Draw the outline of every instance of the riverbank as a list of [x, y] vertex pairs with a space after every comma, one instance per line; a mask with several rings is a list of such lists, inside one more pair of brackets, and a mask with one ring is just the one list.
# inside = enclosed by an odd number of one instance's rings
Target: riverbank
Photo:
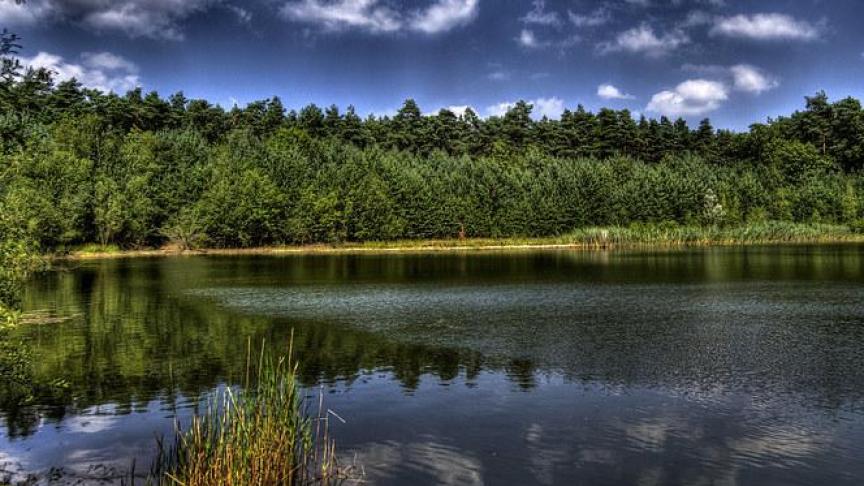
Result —
[[208, 255], [268, 255], [293, 254], [374, 253], [480, 251], [525, 250], [550, 250], [561, 249], [578, 250], [686, 247], [787, 244], [819, 244], [864, 242], [864, 232], [843, 225], [801, 224], [772, 222], [731, 228], [711, 228], [692, 226], [658, 225], [643, 225], [627, 227], [584, 228], [561, 236], [538, 238], [479, 238], [436, 240], [403, 240], [379, 242], [271, 246], [248, 248], [206, 248], [186, 250], [171, 246], [155, 249], [125, 250], [112, 246], [87, 245], [62, 254], [51, 255], [54, 259], [73, 260]]

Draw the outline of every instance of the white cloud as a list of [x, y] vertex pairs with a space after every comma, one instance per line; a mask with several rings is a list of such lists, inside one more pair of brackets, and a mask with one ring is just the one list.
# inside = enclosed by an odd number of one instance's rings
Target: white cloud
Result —
[[74, 78], [84, 86], [90, 88], [108, 92], [112, 91], [121, 93], [141, 85], [137, 66], [133, 63], [117, 55], [106, 52], [81, 54], [81, 63], [66, 62], [63, 57], [45, 52], [40, 52], [32, 57], [20, 57], [19, 59], [22, 65], [35, 69], [44, 68], [54, 73], [56, 81], [65, 81]]
[[773, 76], [758, 67], [746, 64], [740, 64], [732, 66], [712, 65], [702, 65], [686, 64], [681, 67], [683, 71], [696, 73], [724, 79], [737, 91], [759, 94], [773, 89], [779, 86], [779, 81]]
[[710, 32], [714, 35], [721, 35], [729, 37], [757, 40], [794, 40], [811, 41], [817, 39], [820, 35], [820, 29], [807, 21], [796, 19], [786, 14], [776, 13], [760, 13], [762, 14], [746, 15], [741, 14], [733, 16], [717, 18]]
[[[533, 106], [532, 117], [539, 119], [545, 117], [552, 119], [558, 119], [564, 110], [564, 101], [556, 97], [550, 98], [539, 98], [532, 100], [526, 102]], [[503, 116], [511, 109], [516, 106], [516, 102], [503, 102], [487, 107], [486, 112], [488, 116], [495, 116], [499, 117]]]
[[555, 97], [550, 98], [540, 98], [530, 101], [534, 106], [533, 115], [541, 117], [546, 117], [552, 119], [558, 119], [564, 110], [564, 103], [562, 99]]
[[468, 24], [475, 19], [479, 10], [479, 0], [437, 0], [423, 9], [407, 12], [401, 12], [378, 0], [301, 0], [285, 3], [280, 10], [280, 14], [284, 19], [320, 25], [327, 31], [339, 31], [347, 29], [359, 29], [374, 33], [387, 33], [410, 30], [433, 34], [450, 30], [456, 27]]
[[531, 49], [552, 48], [556, 48], [564, 51], [578, 44], [581, 40], [580, 36], [574, 35], [552, 40], [542, 40], [538, 39], [534, 32], [529, 29], [522, 29], [516, 40], [519, 45], [525, 48]]
[[734, 87], [736, 90], [758, 94], [775, 88], [780, 85], [777, 80], [766, 74], [762, 70], [750, 65], [740, 64], [729, 68], [734, 80]]
[[631, 100], [636, 98], [634, 96], [623, 92], [613, 85], [609, 84], [601, 84], [597, 90], [597, 95], [602, 98], [608, 100]]
[[120, 31], [131, 37], [145, 37], [157, 39], [182, 40], [183, 36], [181, 22], [193, 14], [205, 10], [221, 0], [117, 0], [113, 1], [99, 0], [30, 0], [24, 5], [17, 5], [12, 1], [0, 0], [0, 22], [7, 25], [24, 24], [40, 21], [69, 21], [99, 31]]
[[444, 108], [452, 112], [457, 116], [462, 117], [469, 108], [473, 111], [475, 110], [469, 105], [458, 105], [454, 106], [449, 106]]
[[569, 20], [575, 27], [595, 27], [603, 25], [609, 22], [611, 18], [609, 11], [604, 8], [599, 8], [588, 14], [577, 14], [571, 11], [568, 11]]
[[714, 18], [710, 13], [701, 10], [695, 10], [688, 13], [685, 19], [679, 25], [684, 28], [690, 28], [713, 24]]
[[639, 26], [620, 33], [612, 42], [603, 43], [598, 46], [601, 53], [619, 52], [636, 53], [641, 53], [651, 57], [658, 57], [666, 54], [688, 43], [689, 39], [683, 32], [677, 31], [669, 32], [659, 36], [654, 31], [652, 27], [644, 23]]
[[425, 10], [415, 14], [410, 26], [415, 30], [431, 34], [444, 32], [471, 22], [477, 15], [479, 8], [479, 0], [439, 0]]
[[556, 12], [547, 12], [545, 9], [545, 0], [534, 0], [533, 3], [534, 8], [524, 16], [521, 20], [526, 23], [544, 25], [560, 25], [560, 18]]
[[118, 55], [108, 52], [100, 52], [96, 53], [88, 52], [82, 53], [83, 64], [93, 69], [97, 69], [107, 71], [124, 71], [131, 74], [138, 72], [138, 67], [132, 62]]
[[301, 0], [303, 1], [286, 3], [280, 10], [280, 14], [285, 18], [296, 21], [319, 24], [328, 30], [335, 31], [347, 28], [360, 28], [374, 33], [399, 31], [402, 27], [402, 19], [398, 13], [386, 6], [380, 5], [378, 0], [338, 0], [334, 2], [327, 2], [320, 0]]
[[727, 87], [723, 83], [702, 79], [684, 81], [672, 90], [662, 91], [654, 95], [645, 110], [669, 116], [690, 116], [701, 115], [716, 110], [722, 103], [728, 99]]
[[32, 24], [46, 17], [50, 12], [46, 3], [25, 4], [19, 4], [10, 0], [0, 0], [0, 23], [5, 26], [28, 25]]
[[497, 104], [486, 107], [486, 112], [488, 116], [493, 116], [500, 117], [505, 115], [507, 111], [508, 111], [515, 106], [515, 102], [502, 102]]
[[543, 43], [539, 42], [536, 37], [533, 31], [527, 29], [523, 29], [517, 39], [518, 43], [522, 46], [528, 48], [535, 48], [542, 47]]

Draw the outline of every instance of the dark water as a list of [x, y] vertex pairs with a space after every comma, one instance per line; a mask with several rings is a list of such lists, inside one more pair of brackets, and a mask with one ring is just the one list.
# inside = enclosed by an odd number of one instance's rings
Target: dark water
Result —
[[135, 458], [140, 467], [151, 459], [157, 434], [169, 432], [176, 417], [187, 418], [200, 399], [219, 385], [241, 381], [248, 339], [284, 348], [293, 332], [303, 380], [313, 394], [323, 385], [328, 405], [348, 421], [332, 430], [345, 457], [362, 464], [370, 484], [833, 484], [864, 483], [864, 246], [725, 249], [666, 252], [575, 253], [558, 252], [260, 257], [202, 257], [94, 262], [40, 276], [28, 288], [26, 308], [48, 316], [68, 316], [68, 321], [29, 325], [20, 332], [33, 346], [39, 377], [64, 379], [70, 384], [70, 399], [41, 399], [37, 407], [2, 411], [0, 465], [18, 480], [30, 472], [68, 482], [120, 476]]

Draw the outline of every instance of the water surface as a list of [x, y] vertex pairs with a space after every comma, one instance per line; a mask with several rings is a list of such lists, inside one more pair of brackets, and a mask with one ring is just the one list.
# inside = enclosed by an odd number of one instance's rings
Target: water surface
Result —
[[33, 347], [39, 376], [67, 380], [72, 396], [62, 400], [43, 398], [34, 407], [1, 411], [0, 462], [13, 480], [32, 474], [62, 482], [117, 480], [135, 459], [138, 466], [151, 461], [156, 435], [171, 432], [174, 419], [186, 419], [201, 399], [218, 387], [242, 381], [248, 341], [284, 350], [293, 332], [302, 378], [312, 397], [323, 387], [328, 405], [348, 421], [332, 430], [346, 460], [359, 462], [371, 484], [860, 484], [864, 478], [864, 246], [699, 249], [683, 251], [592, 253], [561, 251], [489, 253], [251, 257], [191, 257], [87, 262], [38, 276], [27, 290], [26, 309], [69, 320], [30, 325], [19, 332]]

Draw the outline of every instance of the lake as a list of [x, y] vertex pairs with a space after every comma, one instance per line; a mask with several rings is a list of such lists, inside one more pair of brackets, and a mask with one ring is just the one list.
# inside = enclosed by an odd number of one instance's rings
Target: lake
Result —
[[0, 411], [0, 480], [22, 480], [30, 474], [64, 483], [118, 481], [134, 460], [139, 470], [146, 469], [155, 451], [156, 436], [171, 433], [176, 419], [187, 419], [200, 401], [221, 387], [243, 381], [248, 343], [286, 351], [292, 335], [302, 380], [314, 400], [323, 389], [325, 403], [347, 421], [331, 424], [343, 462], [362, 464], [368, 484], [724, 484], [861, 484], [864, 479], [864, 245], [599, 252], [548, 251], [152, 258], [68, 263], [29, 282], [25, 301], [26, 311], [49, 319], [17, 330], [32, 347], [38, 376], [66, 380], [71, 397], [38, 400], [35, 406]]

